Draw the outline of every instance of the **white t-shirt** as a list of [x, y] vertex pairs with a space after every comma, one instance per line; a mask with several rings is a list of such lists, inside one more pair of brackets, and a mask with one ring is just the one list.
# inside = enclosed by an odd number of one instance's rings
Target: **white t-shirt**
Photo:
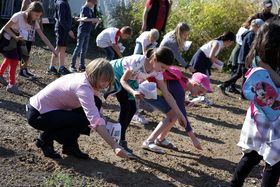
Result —
[[151, 48], [155, 48], [157, 44], [157, 42], [151, 42], [149, 39], [150, 35], [150, 31], [146, 31], [142, 33], [136, 40], [136, 42], [137, 42], [141, 43], [142, 47], [142, 48], [146, 49], [147, 47]]
[[[13, 15], [11, 19], [11, 20], [14, 24], [12, 26], [13, 31], [17, 32], [25, 41], [35, 41], [35, 31], [40, 28], [38, 21], [35, 21], [35, 24], [33, 25], [28, 24], [26, 21], [25, 17], [25, 13], [24, 11], [22, 12], [18, 12]], [[11, 38], [11, 36], [7, 33], [4, 34], [4, 35], [6, 39], [10, 40]]]
[[96, 39], [96, 43], [98, 47], [104, 48], [114, 45], [112, 44], [117, 44], [117, 43], [119, 39], [119, 35], [117, 35], [119, 30], [118, 28], [111, 27], [106, 29], [105, 29], [98, 35]]
[[163, 73], [161, 72], [156, 72], [154, 71], [147, 73], [144, 67], [145, 59], [147, 58], [143, 55], [138, 55], [138, 54], [130, 56], [124, 58], [122, 62], [123, 70], [124, 73], [127, 70], [131, 70], [133, 73], [131, 80], [137, 80], [138, 83], [141, 83], [150, 77], [154, 77], [158, 80], [163, 80]]
[[248, 31], [248, 29], [244, 27], [240, 27], [236, 35], [236, 42], [240, 45], [242, 45], [242, 37], [241, 37], [243, 33], [246, 33], [244, 32]]
[[221, 40], [213, 40], [205, 44], [201, 47], [200, 48], [208, 58], [210, 57], [210, 53], [212, 46], [214, 42], [218, 42], [219, 46], [218, 50], [216, 51], [215, 56], [217, 56], [219, 52], [224, 45], [223, 41]]

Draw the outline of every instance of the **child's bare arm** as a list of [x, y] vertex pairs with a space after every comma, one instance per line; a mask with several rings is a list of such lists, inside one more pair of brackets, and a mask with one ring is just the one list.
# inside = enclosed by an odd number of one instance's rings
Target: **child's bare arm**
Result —
[[119, 48], [117, 44], [113, 44], [112, 47], [119, 57], [122, 57], [122, 55]]

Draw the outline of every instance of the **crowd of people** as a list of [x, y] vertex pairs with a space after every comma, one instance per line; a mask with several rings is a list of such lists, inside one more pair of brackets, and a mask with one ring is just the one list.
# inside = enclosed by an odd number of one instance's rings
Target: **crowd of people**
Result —
[[[249, 78], [248, 73], [254, 69], [261, 67], [268, 72], [275, 86], [280, 88], [280, 20], [277, 15], [271, 13], [272, 4], [270, 0], [263, 1], [263, 12], [249, 17], [236, 34], [230, 31], [226, 31], [216, 38], [208, 41], [197, 50], [188, 64], [182, 55], [191, 30], [187, 23], [179, 22], [175, 29], [165, 34], [165, 29], [171, 10], [172, 0], [147, 0], [144, 9], [141, 33], [136, 40], [134, 52], [129, 56], [123, 56], [119, 42], [120, 38], [124, 40], [128, 39], [134, 32], [130, 26], [124, 26], [120, 28], [110, 27], [103, 30], [96, 38], [97, 47], [104, 51], [105, 57], [95, 59], [86, 65], [85, 61], [90, 39], [90, 34], [95, 25], [102, 21], [97, 15], [97, 0], [86, 0], [80, 12], [80, 17], [76, 19], [79, 23], [77, 37], [71, 29], [72, 25], [71, 9], [67, 0], [55, 0], [55, 28], [56, 46], [55, 48], [44, 34], [41, 18], [44, 12], [40, 1], [32, 0], [22, 0], [22, 10], [14, 14], [1, 30], [0, 35], [0, 53], [5, 57], [0, 67], [0, 83], [5, 86], [7, 91], [16, 94], [21, 94], [16, 84], [16, 75], [17, 65], [20, 64], [19, 75], [26, 78], [35, 77], [28, 70], [30, 53], [36, 32], [52, 52], [50, 64], [47, 70], [48, 74], [61, 76], [30, 98], [26, 108], [27, 120], [30, 125], [41, 132], [36, 140], [36, 146], [41, 149], [45, 156], [55, 159], [62, 157], [53, 147], [54, 140], [62, 145], [62, 153], [82, 159], [88, 159], [89, 155], [80, 150], [78, 142], [79, 135], [89, 135], [92, 128], [112, 147], [116, 155], [125, 158], [133, 158], [133, 150], [126, 138], [126, 131], [133, 119], [141, 123], [147, 123], [144, 117], [140, 115], [139, 110], [159, 111], [166, 115], [142, 144], [142, 148], [161, 154], [166, 153], [163, 148], [178, 150], [176, 146], [166, 138], [168, 133], [177, 121], [186, 130], [186, 134], [197, 149], [202, 151], [203, 147], [195, 134], [187, 117], [186, 109], [191, 105], [191, 101], [186, 101], [186, 96], [197, 97], [203, 97], [202, 101], [208, 105], [212, 104], [205, 95], [213, 92], [210, 81], [211, 68], [221, 68], [223, 64], [217, 57], [222, 49], [236, 43], [229, 60], [232, 64], [231, 78], [218, 86], [225, 96], [227, 91], [240, 95], [241, 99], [248, 99], [250, 103], [241, 133], [239, 144], [244, 154], [238, 165], [229, 186], [233, 187], [242, 186], [245, 179], [254, 167], [263, 159], [266, 163], [263, 173], [262, 187], [273, 187], [277, 185], [280, 173], [280, 115], [272, 121], [266, 117], [261, 106], [254, 100], [250, 100], [243, 90], [237, 90], [236, 81], [243, 76], [242, 86]], [[102, 105], [102, 97], [106, 98], [115, 96], [120, 106], [120, 111], [118, 121], [121, 126], [120, 142], [115, 142], [106, 129], [106, 120], [100, 112]], [[146, 81], [156, 84], [156, 98], [148, 98], [139, 89], [139, 85]], [[65, 64], [65, 54], [70, 38], [78, 40], [68, 69]], [[270, 93], [263, 88], [260, 99], [270, 98], [268, 107], [272, 107], [278, 98], [271, 99]], [[4, 77], [4, 73], [9, 66], [9, 81]], [[178, 68], [174, 63], [175, 59], [184, 68]], [[185, 76], [185, 70], [192, 74], [190, 79]], [[265, 125], [266, 133], [257, 133]], [[76, 66], [78, 55], [80, 59], [79, 67]]]

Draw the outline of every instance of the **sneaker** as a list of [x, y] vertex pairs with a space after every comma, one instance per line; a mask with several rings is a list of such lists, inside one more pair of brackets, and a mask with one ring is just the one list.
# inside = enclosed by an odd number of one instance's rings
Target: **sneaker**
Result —
[[84, 66], [80, 66], [79, 69], [80, 72], [84, 72], [86, 68]]
[[52, 144], [48, 145], [42, 140], [38, 138], [39, 139], [36, 139], [35, 145], [42, 150], [42, 151], [44, 155], [45, 156], [47, 157], [56, 159], [57, 158], [61, 158], [61, 156], [55, 151], [53, 146]]
[[71, 73], [68, 69], [63, 66], [62, 65], [59, 69], [59, 74], [62, 75], [66, 75]]
[[139, 123], [145, 125], [149, 123], [145, 118], [144, 116], [139, 114], [135, 114], [132, 119], [132, 122], [137, 123]]
[[236, 94], [241, 94], [241, 92], [237, 89], [235, 87], [231, 87], [227, 90], [230, 92]]
[[20, 69], [19, 74], [21, 76], [27, 79], [30, 79], [31, 78], [28, 74], [26, 69]]
[[63, 146], [63, 148], [62, 153], [67, 155], [75, 157], [81, 159], [88, 159], [90, 158], [88, 154], [82, 152], [79, 147], [78, 144], [77, 145], [71, 146]]
[[35, 76], [28, 71], [28, 69], [25, 69], [27, 75], [32, 78], [35, 77]]
[[72, 74], [73, 73], [77, 72], [77, 68], [75, 67], [70, 67], [69, 70]]
[[220, 84], [219, 86], [218, 84], [218, 89], [219, 87], [223, 95], [227, 95], [226, 91], [226, 87], [222, 84]]
[[133, 152], [133, 150], [128, 148], [127, 143], [128, 142], [124, 140], [120, 140], [119, 145], [124, 148], [124, 150], [132, 154]]
[[47, 73], [49, 74], [47, 75], [52, 75], [59, 76], [59, 74], [57, 70], [54, 66], [50, 66], [52, 67], [49, 67]]
[[17, 86], [15, 85], [9, 85], [6, 87], [6, 91], [11, 92], [9, 93], [13, 93], [17, 95], [21, 95], [21, 92], [19, 91]]
[[3, 76], [0, 76], [0, 83], [5, 86], [8, 86], [8, 83]]

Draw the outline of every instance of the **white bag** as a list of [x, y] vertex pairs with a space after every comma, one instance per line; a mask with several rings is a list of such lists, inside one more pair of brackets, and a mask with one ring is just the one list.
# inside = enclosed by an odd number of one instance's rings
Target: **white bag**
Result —
[[121, 136], [121, 127], [120, 123], [117, 123], [107, 122], [106, 126], [106, 130], [107, 129], [109, 133], [115, 141], [119, 143]]
[[218, 60], [218, 62], [212, 64], [212, 68], [215, 68], [219, 70], [222, 70], [224, 63], [222, 61]]
[[157, 88], [156, 83], [152, 82], [144, 81], [143, 83], [139, 84], [139, 89], [138, 89], [143, 95], [144, 93], [144, 97], [147, 99], [157, 99]]

